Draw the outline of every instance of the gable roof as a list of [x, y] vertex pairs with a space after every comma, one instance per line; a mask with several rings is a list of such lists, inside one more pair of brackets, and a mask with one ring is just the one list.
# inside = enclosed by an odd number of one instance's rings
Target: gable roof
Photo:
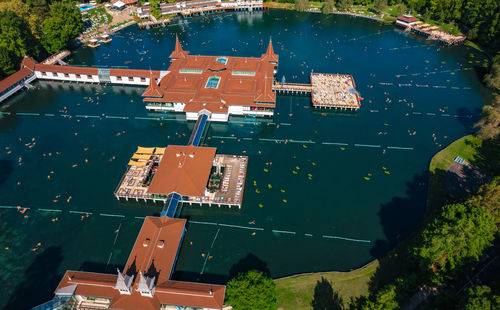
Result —
[[212, 166], [214, 157], [216, 152], [216, 148], [202, 147], [197, 147], [192, 145], [186, 146], [169, 145], [166, 149], [162, 159], [148, 189], [148, 193], [155, 194], [167, 195], [174, 192], [184, 196], [193, 196], [202, 197], [204, 194]]
[[171, 53], [170, 58], [177, 59], [181, 59], [186, 58], [189, 52], [183, 50], [178, 38], [178, 36], [176, 36], [176, 41], [174, 51]]
[[162, 97], [162, 94], [154, 77], [152, 73], [150, 75], [150, 81], [149, 85], [142, 95], [144, 97]]

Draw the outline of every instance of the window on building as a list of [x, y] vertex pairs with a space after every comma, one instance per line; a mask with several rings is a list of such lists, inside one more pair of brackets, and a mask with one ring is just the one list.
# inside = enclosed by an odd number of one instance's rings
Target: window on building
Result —
[[141, 78], [140, 81], [142, 82], [146, 82], [146, 78]]
[[87, 75], [88, 80], [89, 79], [92, 79], [92, 75]]
[[80, 74], [76, 74], [76, 78], [81, 78], [81, 75]]
[[128, 81], [134, 81], [134, 78], [132, 77], [128, 77]]
[[47, 76], [47, 73], [45, 72], [41, 72], [42, 77], [43, 76]]
[[116, 77], [117, 81], [121, 81], [122, 79], [122, 77], [120, 76], [118, 76]]
[[65, 72], [64, 77], [69, 77], [69, 75], [70, 74], [66, 73]]

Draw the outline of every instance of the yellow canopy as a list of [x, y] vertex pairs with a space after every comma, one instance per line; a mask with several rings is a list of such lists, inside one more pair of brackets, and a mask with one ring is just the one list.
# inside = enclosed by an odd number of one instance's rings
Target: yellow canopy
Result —
[[432, 25], [427, 24], [424, 24], [420, 26], [424, 27], [428, 27]]
[[414, 22], [414, 25], [418, 25], [424, 23], [421, 21], [418, 21]]
[[146, 154], [144, 155], [135, 153], [132, 157], [132, 159], [142, 160], [146, 160], [150, 159], [151, 155], [146, 155]]
[[166, 148], [161, 148], [157, 147], [154, 153], [159, 155], [163, 155], [165, 151]]
[[438, 26], [434, 26], [429, 28], [431, 30], [439, 29], [439, 27]]
[[139, 146], [136, 152], [138, 154], [153, 154], [155, 149], [154, 147], [150, 148], [141, 147]]
[[142, 167], [146, 165], [148, 163], [144, 161], [137, 162], [139, 161], [130, 160], [128, 164], [130, 166]]

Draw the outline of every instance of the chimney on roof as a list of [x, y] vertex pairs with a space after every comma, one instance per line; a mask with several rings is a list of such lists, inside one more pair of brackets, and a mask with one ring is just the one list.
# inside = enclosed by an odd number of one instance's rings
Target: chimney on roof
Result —
[[123, 275], [117, 267], [118, 276], [114, 288], [115, 289], [119, 290], [120, 294], [130, 295], [132, 291], [131, 288], [133, 283], [134, 277], [134, 276]]
[[142, 296], [149, 297], [153, 297], [155, 289], [155, 277], [151, 277], [145, 276], [140, 271], [139, 273], [139, 282], [136, 289], [141, 295]]

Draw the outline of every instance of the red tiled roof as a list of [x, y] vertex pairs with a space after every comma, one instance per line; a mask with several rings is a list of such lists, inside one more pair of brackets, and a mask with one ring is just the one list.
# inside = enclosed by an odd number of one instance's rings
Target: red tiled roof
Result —
[[93, 75], [97, 75], [98, 73], [98, 68], [88, 67], [69, 66], [55, 65], [39, 64], [35, 64], [35, 71], [48, 72], [61, 73], [72, 74]]
[[[127, 262], [124, 274], [130, 276], [134, 276], [130, 295], [120, 293], [115, 287], [118, 276], [110, 274], [91, 273], [78, 271], [67, 271], [56, 289], [56, 294], [76, 284], [74, 295], [93, 297], [107, 298], [111, 300], [110, 308], [128, 310], [158, 310], [162, 304], [215, 309], [222, 309], [224, 300], [225, 286], [209, 284], [171, 281], [170, 277], [183, 235], [186, 219], [174, 219], [166, 217], [146, 217]], [[152, 297], [144, 297], [136, 290], [139, 284], [139, 272], [150, 277], [155, 277], [156, 286]]]
[[157, 80], [160, 76], [160, 71], [155, 70], [151, 71], [147, 70], [125, 69], [119, 69], [111, 68], [110, 71], [110, 76], [116, 76], [137, 77], [146, 78], [150, 77], [151, 73], [152, 73]]
[[[272, 89], [272, 85], [274, 77], [274, 69], [277, 64], [278, 55], [274, 54], [271, 41], [266, 54], [260, 58], [252, 57], [236, 57], [224, 56], [228, 59], [225, 65], [217, 60], [218, 56], [187, 55], [176, 38], [176, 47], [172, 55], [177, 56], [170, 61], [169, 74], [160, 80], [159, 88], [163, 96], [157, 102], [181, 102], [187, 104], [184, 111], [195, 112], [197, 108], [203, 108], [203, 104], [209, 105], [210, 108], [220, 108], [221, 103], [227, 107], [232, 105], [245, 106], [254, 106], [265, 107], [258, 101], [267, 103], [266, 107], [275, 108], [276, 96]], [[218, 88], [205, 88], [208, 80], [212, 75], [220, 78]], [[200, 70], [198, 74], [189, 70]], [[144, 102], [153, 101], [145, 97]], [[234, 75], [232, 74], [238, 71], [243, 73]]]
[[176, 40], [175, 47], [174, 51], [171, 53], [170, 58], [176, 59], [180, 59], [185, 58], [188, 54], [189, 52], [184, 51], [181, 46], [179, 40], [177, 36], [176, 35]]
[[279, 57], [276, 53], [275, 55], [272, 44], [272, 40], [270, 39], [266, 53], [262, 55], [262, 59], [268, 61], [275, 62], [277, 63], [279, 59]]
[[22, 69], [16, 72], [11, 75], [0, 81], [0, 92], [2, 92], [9, 88], [28, 76], [28, 75], [32, 73], [31, 69], [26, 68], [22, 68]]
[[157, 83], [152, 73], [150, 75], [150, 82], [148, 87], [144, 92], [142, 95], [142, 96], [149, 97], [162, 97], [162, 95], [160, 91]]
[[415, 22], [420, 20], [419, 19], [415, 17], [411, 16], [400, 16], [396, 19], [409, 23]]
[[148, 189], [148, 193], [166, 195], [175, 192], [183, 196], [193, 196], [202, 197], [204, 194], [214, 159], [216, 148], [198, 147], [192, 145], [184, 146], [169, 145], [166, 149], [162, 159]]

